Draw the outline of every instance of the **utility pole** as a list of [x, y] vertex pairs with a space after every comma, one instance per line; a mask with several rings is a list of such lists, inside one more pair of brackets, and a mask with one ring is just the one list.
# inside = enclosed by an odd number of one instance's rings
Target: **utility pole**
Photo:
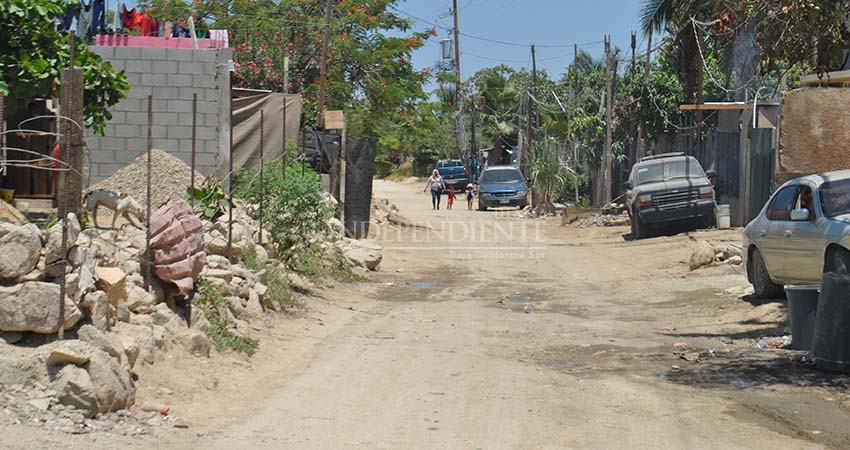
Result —
[[463, 119], [464, 98], [462, 91], [462, 78], [460, 64], [459, 26], [458, 11], [458, 4], [457, 0], [453, 0], [454, 38], [455, 52], [454, 61], [456, 80], [455, 107], [456, 105], [455, 122], [459, 151], [462, 156], [468, 153], [466, 150], [466, 141], [464, 135], [465, 127]]
[[[697, 104], [702, 105], [704, 102], [703, 94], [704, 66], [705, 62], [702, 58], [701, 53], [698, 51], [695, 57], [699, 59], [697, 66]], [[697, 155], [701, 154], [703, 146], [703, 135], [702, 131], [703, 119], [703, 112], [700, 105], [699, 107], [698, 105], [696, 113], [697, 127], [696, 125], [697, 141]], [[701, 27], [695, 27], [697, 45], [701, 48], [703, 45], [703, 33]]]
[[[579, 200], [578, 171], [579, 166], [578, 155], [578, 144], [576, 136], [574, 132], [572, 135], [573, 145], [573, 154], [575, 177], [574, 189], [575, 191], [575, 200], [576, 206], [578, 206]], [[577, 108], [579, 100], [579, 83], [578, 78], [576, 76], [573, 93], [573, 106]], [[577, 70], [577, 55], [578, 53], [577, 44], [574, 44], [574, 70]]]
[[598, 204], [597, 206], [601, 207], [611, 201], [611, 156], [612, 134], [612, 97], [613, 93], [612, 84], [613, 74], [611, 57], [610, 36], [606, 35], [604, 40], [605, 50], [605, 68], [606, 90], [606, 131], [603, 150], [600, 178], [601, 187], [599, 187]]
[[469, 169], [469, 174], [474, 177], [476, 167], [472, 166], [473, 158], [478, 153], [476, 138], [476, 128], [475, 130], [476, 122], [477, 106], [473, 98], [472, 105], [472, 109], [470, 115], [471, 137], [471, 145], [469, 161], [469, 165], [467, 166]]
[[[638, 147], [640, 138], [640, 116], [632, 118], [632, 127], [635, 134], [635, 139], [629, 153], [629, 163], [628, 168], [631, 169], [631, 166], [634, 165], [638, 151]], [[632, 58], [629, 76], [634, 78], [636, 75], [636, 48], [637, 42], [636, 33], [632, 30], [631, 39], [631, 58]]]
[[326, 0], [325, 7], [325, 24], [323, 40], [321, 49], [320, 70], [320, 89], [318, 105], [318, 123], [320, 129], [324, 129], [324, 113], [326, 97], [327, 83], [327, 58], [329, 39], [331, 16], [331, 12], [332, 0]]
[[[651, 53], [653, 30], [650, 28], [647, 41], [647, 49], [645, 65], [644, 78], [645, 85], [648, 85], [650, 71]], [[638, 145], [635, 163], [640, 160], [646, 153], [645, 148], [646, 147], [643, 136], [642, 123], [638, 128], [638, 137], [637, 139]], [[646, 99], [641, 100], [642, 117], [646, 117], [646, 111], [648, 107], [646, 103]]]

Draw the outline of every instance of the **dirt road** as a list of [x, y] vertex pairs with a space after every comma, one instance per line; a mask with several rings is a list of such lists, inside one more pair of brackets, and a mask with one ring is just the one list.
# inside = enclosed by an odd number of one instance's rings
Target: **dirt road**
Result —
[[553, 220], [523, 219], [514, 212], [468, 212], [464, 201], [451, 210], [431, 211], [430, 200], [417, 184], [376, 182], [376, 197], [387, 198], [420, 227], [376, 226], [372, 231], [385, 250], [381, 271], [366, 283], [337, 285], [308, 300], [303, 315], [267, 325], [258, 355], [249, 360], [233, 356], [199, 364], [193, 360], [174, 360], [146, 369], [140, 397], [153, 394], [160, 385], [174, 390], [173, 407], [193, 425], [155, 438], [37, 436], [20, 427], [0, 427], [14, 445], [25, 446], [206, 448], [521, 449], [780, 449], [849, 448], [847, 378], [813, 373], [796, 365], [799, 352], [755, 347], [759, 338], [785, 335], [785, 305], [748, 300], [742, 269], [726, 265], [689, 273], [686, 262], [695, 238], [738, 240], [737, 232], [711, 232], [630, 242], [623, 239], [628, 228], [566, 229]]

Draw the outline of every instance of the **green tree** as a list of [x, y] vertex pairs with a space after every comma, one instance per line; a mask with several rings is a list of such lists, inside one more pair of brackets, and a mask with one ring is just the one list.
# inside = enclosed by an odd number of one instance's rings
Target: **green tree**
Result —
[[[6, 96], [7, 114], [11, 115], [28, 98], [58, 96], [60, 71], [70, 65], [70, 53], [69, 36], [56, 31], [55, 22], [65, 12], [65, 2], [61, 0], [5, 0], [0, 3], [0, 92]], [[124, 72], [115, 72], [110, 63], [104, 61], [96, 54], [90, 51], [82, 40], [76, 40], [75, 64], [84, 70], [84, 124], [98, 134], [103, 134], [106, 121], [112, 118], [108, 108], [121, 100], [129, 89]]]

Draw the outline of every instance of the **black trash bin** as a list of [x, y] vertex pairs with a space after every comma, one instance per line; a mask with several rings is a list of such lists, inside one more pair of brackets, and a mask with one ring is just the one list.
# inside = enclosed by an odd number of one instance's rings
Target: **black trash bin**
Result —
[[818, 369], [840, 372], [850, 372], [850, 276], [831, 273], [823, 274], [812, 346], [812, 355]]
[[785, 291], [787, 295], [790, 325], [792, 338], [791, 347], [798, 350], [811, 350], [814, 331], [817, 313], [819, 294], [819, 286], [786, 286]]

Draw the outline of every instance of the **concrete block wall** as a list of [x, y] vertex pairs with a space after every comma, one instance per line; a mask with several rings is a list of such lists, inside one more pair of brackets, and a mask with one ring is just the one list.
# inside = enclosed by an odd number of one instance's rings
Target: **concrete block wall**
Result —
[[230, 110], [228, 61], [233, 53], [228, 49], [208, 49], [204, 50], [94, 46], [90, 48], [119, 70], [125, 70], [131, 88], [126, 98], [111, 108], [113, 118], [106, 124], [104, 136], [86, 135], [86, 141], [90, 152], [92, 184], [101, 181], [132, 161], [147, 149], [147, 97], [153, 95], [153, 147], [165, 150], [189, 164], [191, 160], [192, 106], [193, 94], [198, 93], [196, 139], [196, 168], [207, 176], [226, 166], [229, 155]]

